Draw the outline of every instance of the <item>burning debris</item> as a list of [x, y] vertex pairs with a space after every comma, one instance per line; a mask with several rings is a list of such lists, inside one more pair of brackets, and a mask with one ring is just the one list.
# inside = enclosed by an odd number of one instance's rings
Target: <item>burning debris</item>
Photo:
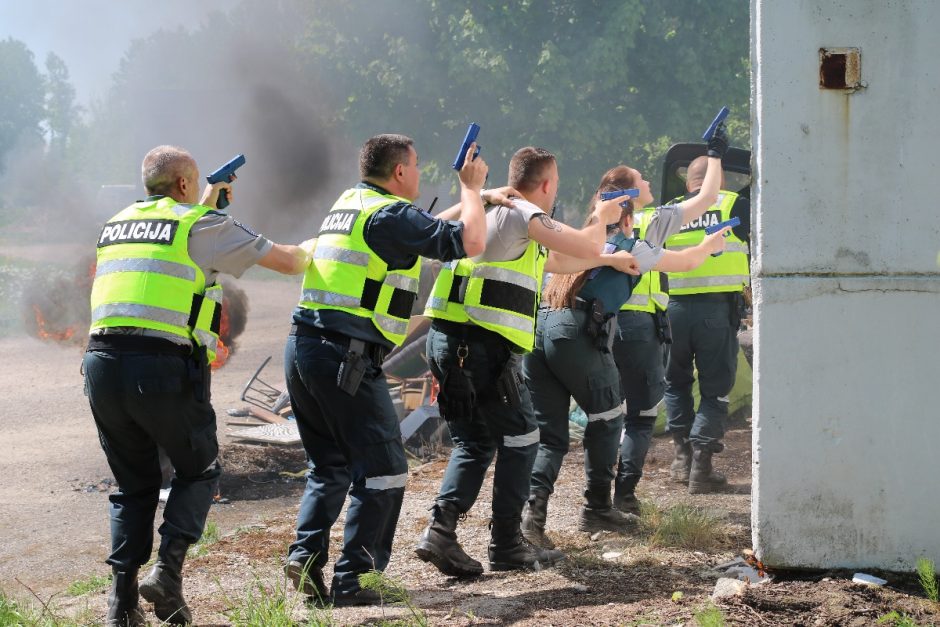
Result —
[[[22, 295], [21, 304], [21, 314], [24, 330], [33, 337], [66, 345], [85, 346], [90, 320], [89, 303], [96, 265], [94, 257], [87, 257], [70, 273], [47, 277], [37, 274], [32, 277]], [[246, 293], [231, 282], [221, 281], [223, 288], [223, 298], [220, 331], [220, 339], [216, 360], [210, 365], [215, 370], [224, 365], [237, 346], [236, 340], [244, 330], [247, 322], [248, 302]]]

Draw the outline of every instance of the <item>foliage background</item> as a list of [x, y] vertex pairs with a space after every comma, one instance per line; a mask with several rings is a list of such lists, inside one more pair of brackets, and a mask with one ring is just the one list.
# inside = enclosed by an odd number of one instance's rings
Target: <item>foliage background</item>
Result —
[[338, 192], [356, 180], [356, 152], [364, 139], [379, 132], [402, 132], [415, 138], [424, 173], [422, 202], [426, 205], [434, 195], [454, 196], [456, 179], [449, 167], [469, 120], [481, 123], [483, 154], [490, 166], [490, 185], [503, 184], [509, 157], [517, 148], [534, 143], [557, 154], [562, 178], [559, 217], [575, 224], [601, 173], [619, 162], [638, 168], [658, 187], [662, 157], [671, 143], [696, 140], [721, 105], [732, 108], [730, 128], [734, 145], [749, 147], [748, 2], [739, 0], [718, 3], [701, 0], [524, 0], [512, 3], [427, 0], [376, 2], [365, 0], [329, 1], [274, 0], [262, 3], [244, 1], [192, 28], [160, 32], [134, 42], [125, 53], [108, 95], [83, 109], [75, 105], [66, 64], [52, 53], [41, 71], [24, 43], [9, 39], [0, 44], [0, 206], [50, 203], [84, 194], [83, 204], [92, 204], [100, 184], [136, 183], [141, 155], [158, 143], [176, 143], [191, 149], [206, 171], [242, 151], [249, 160], [237, 190], [244, 214], [272, 235], [290, 233], [325, 212]]

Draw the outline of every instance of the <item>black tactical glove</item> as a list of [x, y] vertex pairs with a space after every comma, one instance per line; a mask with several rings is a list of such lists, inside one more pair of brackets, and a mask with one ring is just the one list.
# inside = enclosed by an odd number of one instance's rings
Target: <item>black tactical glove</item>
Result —
[[713, 135], [709, 140], [707, 146], [707, 156], [723, 159], [728, 149], [729, 144], [726, 132], [725, 125], [722, 123], [717, 126]]

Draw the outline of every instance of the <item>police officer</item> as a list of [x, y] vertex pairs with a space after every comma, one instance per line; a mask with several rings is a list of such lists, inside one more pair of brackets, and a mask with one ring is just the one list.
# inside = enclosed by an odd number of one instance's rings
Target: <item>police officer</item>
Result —
[[[644, 275], [631, 297], [617, 314], [621, 333], [614, 346], [614, 353], [620, 372], [626, 407], [623, 436], [615, 486], [614, 505], [625, 512], [639, 513], [639, 503], [635, 495], [635, 488], [642, 476], [642, 471], [651, 441], [653, 430], [665, 389], [665, 369], [671, 337], [666, 310], [672, 290], [666, 287], [672, 280], [664, 274], [654, 271]], [[722, 124], [707, 145], [709, 157], [702, 157], [700, 176], [701, 193], [685, 200], [679, 199], [666, 206], [680, 206], [682, 215], [679, 224], [653, 226], [654, 219], [663, 211], [639, 211], [634, 220], [634, 236], [660, 247], [679, 226], [698, 220], [715, 200], [720, 185], [721, 163], [728, 146], [726, 134]], [[645, 183], [637, 171], [641, 186]]]
[[[671, 276], [668, 314], [673, 333], [666, 378], [667, 429], [674, 438], [675, 457], [670, 470], [673, 480], [687, 484], [691, 494], [713, 492], [727, 482], [726, 478], [712, 468], [712, 455], [724, 449], [722, 442], [728, 410], [728, 396], [735, 382], [739, 346], [737, 336], [744, 307], [743, 290], [749, 283], [749, 202], [735, 193], [723, 190], [707, 212], [667, 240], [667, 246], [674, 249], [695, 245], [703, 239], [705, 227], [737, 216], [742, 223], [733, 229], [724, 254], [709, 259], [697, 269]], [[701, 193], [707, 157], [699, 157], [690, 164], [686, 182], [689, 200]], [[696, 412], [692, 395], [693, 369], [698, 371], [700, 403]]]
[[[487, 239], [485, 253], [442, 267], [424, 313], [433, 319], [426, 344], [430, 370], [441, 383], [439, 403], [455, 444], [429, 522], [416, 548], [417, 555], [450, 576], [474, 576], [483, 572], [482, 564], [465, 553], [456, 539], [456, 521], [474, 505], [490, 463], [497, 457], [492, 504], [491, 541], [487, 552], [491, 570], [521, 569], [552, 565], [563, 557], [560, 552], [533, 547], [521, 536], [520, 523], [539, 435], [528, 390], [520, 379], [520, 356], [533, 348], [536, 312], [546, 258], [542, 245], [554, 250], [548, 268], [563, 269], [574, 258], [589, 258], [591, 266], [600, 263], [606, 221], [614, 221], [620, 210], [614, 202], [592, 218], [588, 226], [579, 231], [555, 222], [548, 214], [557, 194], [558, 172], [555, 157], [545, 149], [528, 147], [516, 151], [509, 165], [509, 184], [520, 197], [512, 207], [487, 207]], [[555, 260], [555, 250], [564, 254]]]
[[176, 471], [159, 530], [161, 538], [157, 561], [140, 586], [140, 594], [153, 603], [156, 617], [171, 624], [187, 624], [193, 619], [182, 595], [182, 566], [188, 547], [200, 538], [220, 473], [215, 415], [209, 399], [209, 363], [214, 359], [218, 338], [222, 292], [216, 281], [219, 272], [239, 276], [254, 263], [287, 274], [301, 273], [309, 258], [301, 247], [275, 244], [214, 208], [221, 191], [232, 192], [229, 183], [218, 183], [206, 188], [199, 203], [199, 170], [191, 155], [178, 147], [160, 146], [147, 153], [142, 163], [142, 179], [149, 197], [122, 210], [105, 224], [97, 243], [97, 264], [91, 297], [92, 319], [88, 346], [83, 361], [86, 391], [105, 454], [119, 487], [110, 497], [112, 587], [109, 598], [107, 625], [144, 625], [144, 618], [138, 600], [137, 570], [151, 558], [154, 519], [162, 477], [157, 447], [163, 448]]
[[[534, 350], [525, 356], [524, 370], [531, 392], [540, 433], [540, 443], [531, 478], [529, 499], [524, 513], [523, 532], [529, 542], [552, 549], [553, 544], [544, 532], [548, 501], [568, 449], [569, 401], [572, 396], [588, 417], [583, 441], [586, 479], [585, 499], [578, 528], [589, 533], [602, 530], [621, 531], [636, 523], [636, 516], [628, 516], [612, 507], [611, 488], [623, 421], [621, 382], [612, 352], [618, 310], [630, 297], [638, 278], [607, 267], [576, 274], [553, 274], [543, 295], [547, 307], [539, 311]], [[679, 252], [667, 251], [649, 241], [633, 239], [633, 202], [644, 205], [652, 200], [648, 183], [634, 170], [622, 165], [609, 170], [602, 178], [592, 204], [598, 207], [600, 193], [636, 187], [641, 191], [636, 201], [621, 198], [608, 201], [623, 206], [620, 220], [611, 226], [608, 251], [630, 251], [639, 265], [638, 272], [686, 270], [701, 263], [710, 253], [720, 249], [723, 243], [721, 235], [715, 234], [699, 246]], [[683, 215], [683, 207], [665, 207], [658, 210], [650, 223], [649, 236], [661, 244], [666, 233], [679, 229]]]
[[[336, 606], [380, 603], [378, 594], [360, 588], [358, 576], [371, 570], [384, 570], [388, 564], [407, 477], [407, 466], [399, 425], [381, 366], [386, 352], [403, 342], [419, 283], [420, 255], [446, 262], [481, 253], [487, 232], [480, 192], [488, 170], [483, 158], [472, 158], [476, 145], [471, 145], [459, 174], [461, 201], [435, 218], [413, 205], [419, 194], [418, 157], [411, 138], [393, 133], [372, 137], [362, 147], [359, 160], [361, 183], [343, 192], [323, 221], [310, 267], [304, 277], [302, 293], [285, 351], [286, 383], [304, 447], [312, 463], [298, 514], [296, 540], [290, 545], [286, 573], [296, 587], [313, 600], [326, 601], [328, 596], [321, 569], [327, 561], [330, 530], [349, 494], [342, 552], [335, 563], [330, 599]], [[506, 200], [498, 191], [482, 193], [490, 200]]]

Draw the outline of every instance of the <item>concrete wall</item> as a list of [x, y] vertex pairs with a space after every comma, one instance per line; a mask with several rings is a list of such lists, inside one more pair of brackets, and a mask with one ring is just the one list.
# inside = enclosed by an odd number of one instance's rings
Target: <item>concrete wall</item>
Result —
[[[752, 136], [754, 152], [754, 226], [755, 352], [753, 528], [755, 549], [765, 564], [790, 567], [876, 567], [909, 571], [922, 554], [940, 562], [940, 243], [940, 80], [940, 2], [908, 0], [752, 0]], [[855, 92], [819, 88], [820, 47], [860, 47], [862, 88]]]

